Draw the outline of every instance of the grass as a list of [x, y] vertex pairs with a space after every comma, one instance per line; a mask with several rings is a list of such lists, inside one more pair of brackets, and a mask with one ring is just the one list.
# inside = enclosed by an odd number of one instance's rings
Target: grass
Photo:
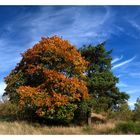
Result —
[[81, 134], [82, 132], [82, 127], [70, 127], [58, 126], [60, 127], [54, 126], [42, 126], [38, 124], [29, 124], [25, 122], [20, 122], [14, 121], [16, 122], [0, 122], [0, 134], [4, 134], [9, 135], [7, 134], [20, 135], [27, 135], [31, 134], [30, 135], [34, 134], [39, 135], [44, 135], [59, 134], [63, 135], [64, 134]]
[[114, 130], [116, 126], [116, 124], [119, 122], [116, 121], [110, 120], [106, 123], [100, 124], [94, 124], [93, 127], [96, 132], [96, 134], [111, 134], [112, 132], [112, 130]]
[[99, 124], [93, 124], [90, 126], [84, 125], [86, 126], [51, 126], [41, 125], [37, 123], [28, 123], [24, 121], [15, 121], [11, 122], [5, 121], [0, 121], [0, 134], [5, 135], [10, 135], [8, 134], [15, 135], [88, 135], [107, 134], [140, 134], [140, 123], [134, 122], [125, 122], [117, 121], [119, 122], [110, 121], [110, 119], [107, 123]]
[[103, 134], [105, 133], [107, 129], [111, 128], [112, 129], [114, 128], [114, 124], [111, 122], [109, 122], [105, 124], [97, 124], [90, 126], [72, 126], [68, 127], [64, 126], [40, 126], [42, 125], [35, 123], [37, 124], [30, 124], [26, 122], [22, 121], [22, 122], [15, 121], [13, 122], [1, 121], [0, 124], [0, 134], [4, 134], [9, 135], [7, 134], [16, 135], [80, 135], [85, 134], [83, 135], [90, 134]]

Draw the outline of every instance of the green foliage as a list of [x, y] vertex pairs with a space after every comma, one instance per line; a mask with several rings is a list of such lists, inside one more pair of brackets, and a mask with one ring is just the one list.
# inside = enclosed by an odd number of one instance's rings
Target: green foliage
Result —
[[137, 98], [135, 105], [135, 107], [133, 113], [134, 113], [133, 118], [134, 121], [140, 121], [140, 98]]
[[92, 100], [83, 101], [79, 103], [77, 109], [75, 111], [74, 116], [75, 114], [74, 118], [74, 122], [77, 124], [83, 125], [83, 124], [87, 123], [88, 119], [87, 121], [88, 117], [90, 117], [92, 110], [92, 108], [94, 104], [95, 100], [94, 99], [90, 99]]
[[93, 110], [98, 113], [102, 112], [106, 112], [108, 109], [109, 111], [109, 109], [112, 104], [112, 99], [109, 97], [104, 97], [106, 96], [103, 97], [95, 98], [95, 101], [93, 106]]
[[130, 121], [132, 119], [133, 115], [133, 113], [129, 107], [127, 102], [125, 103], [120, 104], [120, 105], [117, 110], [113, 111], [108, 111], [108, 118], [121, 121]]
[[18, 113], [19, 109], [16, 104], [14, 104], [8, 101], [9, 102], [1, 103], [0, 104], [0, 120], [4, 120], [8, 121], [17, 120], [18, 118]]
[[54, 110], [50, 110], [52, 111], [48, 112], [47, 117], [48, 122], [50, 120], [54, 120], [55, 124], [57, 122], [58, 123], [69, 124], [73, 118], [74, 117], [74, 113], [73, 113], [77, 108], [78, 107], [74, 104], [68, 104], [64, 106], [62, 106]]
[[81, 53], [83, 57], [85, 57], [86, 60], [90, 62], [88, 70], [88, 75], [89, 77], [92, 76], [93, 73], [99, 72], [103, 72], [111, 69], [111, 63], [110, 63], [112, 59], [111, 54], [112, 50], [110, 51], [106, 51], [105, 47], [104, 46], [105, 44], [103, 43], [96, 46], [94, 46], [88, 45], [90, 46], [85, 46], [79, 49], [79, 50]]
[[140, 123], [137, 123], [130, 121], [126, 122], [124, 122], [118, 123], [113, 131], [118, 134], [120, 133], [123, 134], [140, 134]]
[[91, 46], [91, 45], [80, 48], [79, 51], [84, 58], [89, 62], [88, 68], [86, 72], [87, 79], [86, 79], [89, 92], [91, 96], [95, 99], [94, 110], [94, 111], [99, 112], [106, 111], [110, 109], [115, 110], [118, 106], [120, 104], [127, 100], [128, 100], [129, 97], [128, 94], [119, 91], [119, 90], [116, 86], [119, 80], [111, 71], [111, 62], [112, 58], [111, 54], [112, 50], [108, 51], [106, 50], [104, 46], [105, 44], [103, 43], [96, 46]]
[[16, 70], [12, 70], [10, 74], [5, 78], [5, 81], [7, 85], [5, 89], [5, 94], [4, 92], [3, 96], [7, 96], [10, 97], [10, 101], [14, 103], [16, 102], [17, 103], [19, 99], [19, 97], [16, 91], [16, 89], [20, 87], [21, 85], [25, 85], [26, 81], [27, 81], [26, 77], [25, 77], [23, 72], [20, 70], [17, 74], [17, 71]]

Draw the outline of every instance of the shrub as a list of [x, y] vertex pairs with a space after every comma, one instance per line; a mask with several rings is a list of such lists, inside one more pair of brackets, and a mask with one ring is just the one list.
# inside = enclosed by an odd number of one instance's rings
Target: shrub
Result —
[[114, 111], [110, 110], [108, 110], [108, 117], [111, 119], [119, 120], [124, 121], [128, 121], [132, 119], [133, 113], [130, 109], [127, 103], [124, 103], [119, 106], [121, 107], [118, 107], [118, 109]]
[[140, 123], [136, 123], [131, 121], [127, 122], [122, 122], [117, 124], [114, 130], [116, 134], [117, 133], [128, 134], [140, 134]]
[[6, 121], [10, 120], [9, 121], [18, 119], [18, 110], [19, 110], [17, 106], [14, 104], [8, 101], [9, 102], [1, 103], [0, 104], [0, 119], [3, 120], [8, 120]]
[[133, 120], [136, 121], [140, 121], [140, 98], [137, 98], [135, 105], [135, 107], [133, 113], [134, 113], [133, 116]]

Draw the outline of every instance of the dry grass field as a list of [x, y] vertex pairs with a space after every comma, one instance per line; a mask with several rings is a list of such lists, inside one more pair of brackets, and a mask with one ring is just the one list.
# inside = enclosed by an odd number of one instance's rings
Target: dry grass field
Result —
[[5, 122], [0, 122], [0, 134], [3, 135], [9, 134], [16, 135], [57, 135], [55, 134], [62, 135], [72, 135], [91, 134], [104, 134], [105, 131], [111, 128], [111, 129], [115, 127], [115, 124], [111, 122], [110, 122], [103, 124], [95, 124], [89, 127], [90, 126], [82, 126], [84, 127], [76, 126], [72, 126], [68, 127], [62, 126], [42, 126], [38, 124], [29, 124], [25, 122], [16, 122], [18, 121], [12, 122], [7, 122], [3, 121]]

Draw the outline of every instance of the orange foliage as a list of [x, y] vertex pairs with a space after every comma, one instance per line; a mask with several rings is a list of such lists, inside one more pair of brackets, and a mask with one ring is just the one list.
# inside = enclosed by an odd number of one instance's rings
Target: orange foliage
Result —
[[[17, 93], [18, 93], [20, 97], [20, 101], [19, 102], [21, 107], [25, 107], [25, 104], [30, 106], [34, 106], [37, 108], [36, 112], [40, 117], [45, 116], [48, 111], [51, 111], [62, 106], [64, 106], [70, 104], [75, 104], [80, 101], [84, 100], [89, 99], [89, 96], [87, 88], [85, 83], [82, 79], [83, 73], [85, 72], [88, 62], [83, 59], [78, 51], [67, 41], [60, 38], [56, 36], [54, 36], [50, 38], [42, 38], [42, 40], [32, 48], [27, 50], [23, 55], [23, 58], [16, 68], [16, 71], [21, 70], [28, 78], [28, 74], [30, 76], [34, 74], [39, 74], [43, 75], [43, 81], [39, 82], [37, 86], [31, 86], [34, 84], [30, 84], [21, 86], [17, 89]], [[30, 78], [34, 79], [34, 75]]]
[[[32, 48], [27, 50], [23, 55], [23, 59], [22, 61], [27, 64], [40, 65], [40, 63], [46, 67], [46, 65], [49, 65], [49, 68], [56, 69], [54, 70], [60, 71], [65, 69], [66, 73], [68, 71], [74, 74], [83, 74], [83, 73], [85, 70], [88, 63], [88, 62], [84, 60], [81, 56], [81, 55], [74, 46], [71, 45], [67, 40], [63, 40], [60, 38], [56, 36], [54, 36], [50, 38], [42, 38], [42, 40]], [[21, 64], [19, 68], [21, 69], [21, 66], [24, 70], [25, 66], [26, 65], [22, 65]]]
[[67, 78], [64, 74], [51, 70], [46, 70], [45, 73], [46, 77], [46, 81], [42, 84], [37, 87], [23, 86], [22, 86], [18, 89], [17, 90], [20, 96], [20, 104], [23, 108], [25, 104], [23, 103], [26, 101], [32, 106], [41, 107], [45, 106], [49, 110], [56, 107], [63, 106], [70, 103], [74, 103], [77, 101], [88, 99], [89, 97], [88, 91], [85, 85], [84, 81], [80, 80], [79, 79], [74, 77], [72, 78]]

